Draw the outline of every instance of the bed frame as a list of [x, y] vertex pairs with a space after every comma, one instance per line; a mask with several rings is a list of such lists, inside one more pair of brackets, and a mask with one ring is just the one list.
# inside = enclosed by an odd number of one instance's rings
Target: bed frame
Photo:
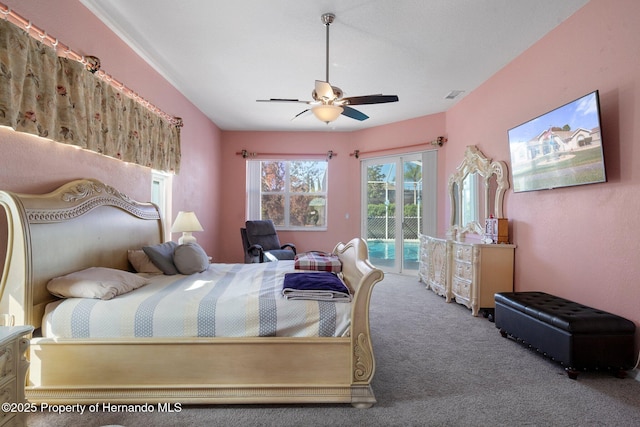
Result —
[[92, 266], [100, 266], [130, 270], [126, 250], [162, 242], [162, 223], [157, 207], [153, 204], [136, 202], [117, 190], [96, 180], [88, 179], [73, 181], [48, 194], [31, 195], [0, 192], [0, 203], [6, 212], [8, 233], [7, 255], [1, 283], [0, 320], [17, 325], [33, 325], [36, 329], [29, 350], [30, 366], [26, 387], [26, 398], [33, 403], [162, 403], [201, 404], [314, 403], [350, 403], [356, 407], [370, 408], [376, 401], [370, 384], [376, 368], [369, 326], [369, 306], [372, 289], [383, 277], [383, 273], [369, 263], [366, 243], [358, 238], [337, 245], [334, 251], [342, 260], [344, 280], [354, 291], [350, 336], [331, 338], [153, 338], [119, 339], [56, 339], [36, 337], [46, 304], [56, 299], [46, 291], [46, 284], [51, 278]]

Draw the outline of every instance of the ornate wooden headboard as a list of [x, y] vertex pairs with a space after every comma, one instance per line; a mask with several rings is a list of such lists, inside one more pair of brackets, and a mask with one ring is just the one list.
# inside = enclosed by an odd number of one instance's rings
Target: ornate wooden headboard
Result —
[[0, 284], [0, 315], [17, 325], [29, 324], [39, 328], [46, 304], [56, 299], [46, 290], [46, 284], [51, 278], [93, 266], [107, 267], [130, 270], [126, 250], [162, 242], [162, 221], [157, 206], [151, 203], [139, 203], [100, 181], [92, 179], [83, 179], [70, 182], [50, 193], [39, 195], [17, 194], [0, 190], [0, 205], [4, 208], [7, 219], [7, 254]]

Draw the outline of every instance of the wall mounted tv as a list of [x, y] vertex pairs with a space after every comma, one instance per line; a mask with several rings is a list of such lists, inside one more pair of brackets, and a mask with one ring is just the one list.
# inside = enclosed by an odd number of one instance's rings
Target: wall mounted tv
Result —
[[604, 182], [606, 181], [604, 157], [602, 146], [599, 95], [597, 90], [513, 128], [508, 131], [513, 188], [514, 192], [521, 192]]

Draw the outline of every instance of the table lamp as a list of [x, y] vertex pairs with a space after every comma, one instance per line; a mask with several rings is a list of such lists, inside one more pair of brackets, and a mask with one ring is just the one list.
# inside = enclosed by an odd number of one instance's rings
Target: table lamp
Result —
[[171, 229], [171, 233], [179, 232], [183, 233], [178, 242], [179, 244], [192, 243], [196, 243], [196, 238], [192, 234], [192, 232], [199, 231], [203, 231], [202, 227], [193, 211], [180, 211], [175, 220]]

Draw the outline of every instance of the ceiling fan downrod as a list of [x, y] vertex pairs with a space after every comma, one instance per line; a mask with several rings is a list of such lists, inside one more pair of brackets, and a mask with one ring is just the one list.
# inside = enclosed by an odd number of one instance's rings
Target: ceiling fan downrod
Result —
[[331, 13], [326, 13], [321, 15], [321, 19], [326, 28], [326, 82], [329, 83], [329, 26], [333, 22], [335, 18], [335, 14]]

